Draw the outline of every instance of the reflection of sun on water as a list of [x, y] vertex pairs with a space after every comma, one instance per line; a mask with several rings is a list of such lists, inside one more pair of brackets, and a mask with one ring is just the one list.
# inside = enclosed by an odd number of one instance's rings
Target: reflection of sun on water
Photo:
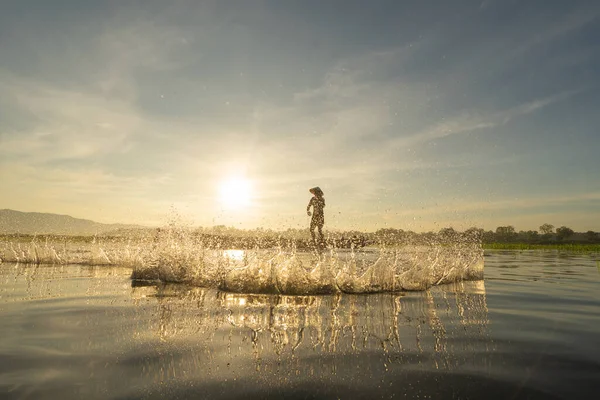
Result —
[[231, 250], [225, 250], [223, 253], [224, 257], [228, 258], [235, 261], [241, 261], [243, 260], [245, 255], [245, 251], [243, 250], [229, 249]]
[[244, 208], [250, 205], [252, 193], [251, 183], [248, 179], [237, 177], [235, 177], [221, 182], [219, 189], [219, 200], [222, 206], [227, 209], [235, 210]]

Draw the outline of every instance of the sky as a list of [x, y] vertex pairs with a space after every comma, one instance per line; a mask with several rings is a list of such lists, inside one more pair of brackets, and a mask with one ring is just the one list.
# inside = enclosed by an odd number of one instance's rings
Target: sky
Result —
[[375, 230], [388, 227], [419, 231], [512, 225], [518, 230], [538, 229], [541, 224], [566, 225], [577, 231], [600, 230], [600, 2], [536, 0], [374, 1], [119, 1], [3, 1], [0, 16], [0, 208], [57, 213], [98, 221], [161, 225], [175, 218], [195, 226], [227, 225], [243, 229], [261, 227], [279, 230], [309, 226], [306, 211], [311, 187], [320, 186], [326, 195], [325, 229]]

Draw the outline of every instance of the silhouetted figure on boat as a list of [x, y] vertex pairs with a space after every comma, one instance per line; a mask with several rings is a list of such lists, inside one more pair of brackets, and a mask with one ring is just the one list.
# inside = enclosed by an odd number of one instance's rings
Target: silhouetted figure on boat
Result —
[[[315, 244], [319, 243], [323, 243], [324, 239], [322, 230], [324, 223], [324, 214], [325, 200], [323, 196], [324, 194], [322, 190], [318, 187], [314, 187], [309, 190], [313, 195], [308, 204], [307, 209], [307, 214], [312, 217], [310, 225], [310, 230], [313, 242]], [[315, 228], [318, 228], [319, 242], [316, 241], [315, 232]], [[313, 209], [312, 214], [310, 210], [311, 205]]]

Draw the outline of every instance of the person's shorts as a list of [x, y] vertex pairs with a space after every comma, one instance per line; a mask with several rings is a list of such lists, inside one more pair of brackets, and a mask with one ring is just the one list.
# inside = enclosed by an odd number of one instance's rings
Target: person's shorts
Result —
[[324, 218], [323, 216], [313, 215], [312, 219], [311, 220], [310, 229], [314, 229], [316, 227], [322, 227], [324, 224]]

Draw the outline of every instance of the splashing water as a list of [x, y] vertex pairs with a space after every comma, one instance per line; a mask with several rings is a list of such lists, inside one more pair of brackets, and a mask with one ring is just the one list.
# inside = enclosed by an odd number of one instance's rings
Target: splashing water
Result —
[[300, 251], [292, 246], [267, 249], [237, 250], [220, 248], [219, 243], [211, 243], [179, 229], [163, 229], [155, 235], [134, 239], [112, 238], [81, 240], [67, 239], [23, 242], [7, 240], [0, 245], [0, 259], [7, 262], [49, 264], [118, 265], [132, 268], [132, 279], [137, 280], [179, 283], [231, 292], [297, 295], [344, 293], [364, 293], [395, 292], [409, 290], [424, 290], [434, 285], [464, 280], [482, 279], [483, 275], [483, 250], [479, 244], [462, 242], [425, 245], [405, 245], [393, 247], [369, 247], [359, 251], [331, 248], [321, 252]]

